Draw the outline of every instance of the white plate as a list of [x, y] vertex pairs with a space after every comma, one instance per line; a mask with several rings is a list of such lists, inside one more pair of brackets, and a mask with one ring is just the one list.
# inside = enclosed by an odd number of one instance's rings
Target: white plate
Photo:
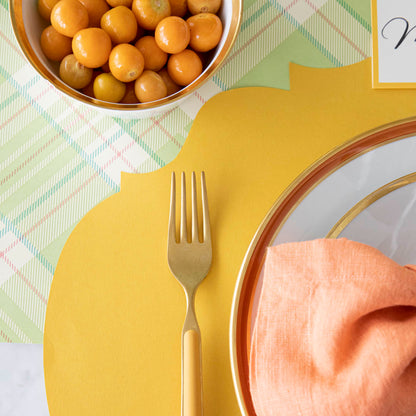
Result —
[[416, 173], [412, 173], [387, 184], [370, 194], [358, 203], [342, 217], [329, 233], [327, 237], [336, 238], [345, 238], [367, 244], [378, 249], [386, 255], [400, 264], [416, 264]]
[[301, 241], [325, 237], [342, 216], [361, 200], [384, 185], [416, 170], [416, 135], [380, 146], [350, 161], [336, 170], [315, 187], [298, 205], [283, 225], [271, 245], [294, 241]]
[[[256, 416], [250, 397], [248, 377], [248, 361], [253, 320], [256, 314], [257, 302], [261, 289], [264, 255], [268, 246], [289, 242], [309, 240], [326, 237], [336, 223], [360, 201], [383, 186], [401, 177], [416, 171], [416, 118], [385, 126], [364, 134], [325, 156], [296, 179], [276, 202], [260, 226], [249, 247], [242, 265], [235, 290], [232, 308], [230, 331], [230, 351], [234, 384], [242, 415]], [[397, 220], [393, 227], [400, 224], [400, 208], [411, 207], [411, 212], [416, 213], [413, 198], [416, 189], [413, 185], [403, 188], [404, 194], [399, 196], [398, 212], [392, 214]], [[366, 219], [359, 214], [350, 226], [343, 231], [342, 236], [357, 240], [365, 239], [362, 233], [356, 233], [357, 229], [356, 224]], [[380, 205], [392, 210], [396, 191], [390, 197], [382, 198]], [[410, 226], [416, 231], [416, 214], [413, 222], [410, 215], [406, 217]], [[397, 249], [392, 257], [398, 259]], [[416, 259], [411, 253], [405, 257], [410, 257]], [[377, 239], [382, 240], [380, 233]]]

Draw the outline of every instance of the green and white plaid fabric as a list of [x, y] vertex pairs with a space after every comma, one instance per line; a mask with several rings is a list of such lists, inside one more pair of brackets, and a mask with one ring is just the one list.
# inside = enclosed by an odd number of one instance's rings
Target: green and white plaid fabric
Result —
[[102, 115], [94, 110], [79, 106], [63, 96], [38, 75], [25, 60], [14, 37], [9, 16], [9, 3], [5, 0], [0, 0], [0, 45], [1, 49], [0, 80], [0, 342], [19, 343], [42, 343], [45, 312], [52, 278], [61, 250], [73, 228], [84, 215], [101, 201], [120, 189], [120, 171], [147, 172], [160, 168], [175, 158], [184, 143], [197, 112], [208, 99], [219, 92], [238, 87], [263, 86], [290, 89], [288, 62], [314, 67], [332, 67], [353, 64], [371, 55], [370, 0], [246, 0], [240, 33], [233, 50], [221, 70], [199, 91], [179, 107], [160, 116], [143, 120], [123, 120]]

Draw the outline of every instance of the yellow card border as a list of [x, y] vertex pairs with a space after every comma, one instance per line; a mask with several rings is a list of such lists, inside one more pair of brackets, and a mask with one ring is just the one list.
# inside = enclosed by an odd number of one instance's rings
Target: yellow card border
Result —
[[379, 58], [378, 35], [378, 23], [377, 4], [379, 0], [371, 0], [371, 7], [372, 29], [372, 48], [373, 52], [372, 67], [372, 78], [373, 88], [380, 89], [416, 89], [416, 82], [379, 82]]

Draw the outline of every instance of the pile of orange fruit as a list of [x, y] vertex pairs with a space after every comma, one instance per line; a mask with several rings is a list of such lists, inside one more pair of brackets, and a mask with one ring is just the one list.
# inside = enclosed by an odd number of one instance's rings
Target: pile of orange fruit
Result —
[[222, 0], [38, 0], [38, 8], [40, 15], [50, 23], [42, 32], [40, 42], [44, 54], [50, 60], [59, 62], [59, 74], [62, 80], [71, 87], [97, 99], [109, 102], [133, 103], [154, 101], [169, 96], [194, 81], [202, 72], [209, 58], [209, 54], [218, 44], [221, 38], [223, 29], [221, 20], [217, 15]]

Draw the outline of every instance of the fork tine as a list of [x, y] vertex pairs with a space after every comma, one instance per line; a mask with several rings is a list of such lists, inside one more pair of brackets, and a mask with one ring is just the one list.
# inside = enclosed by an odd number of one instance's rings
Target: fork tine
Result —
[[176, 242], [176, 183], [175, 172], [172, 172], [171, 183], [170, 209], [169, 219], [169, 223], [168, 236], [169, 242]]
[[211, 240], [211, 236], [210, 223], [209, 214], [208, 203], [207, 192], [206, 188], [205, 173], [201, 171], [201, 186], [202, 202], [203, 224], [203, 228], [204, 242], [210, 242]]
[[198, 223], [197, 204], [196, 180], [196, 177], [195, 172], [192, 172], [192, 242], [196, 242], [199, 241]]
[[187, 242], [187, 226], [186, 205], [186, 189], [185, 174], [186, 173], [182, 172], [181, 179], [182, 179], [181, 188], [181, 215], [180, 236], [180, 241], [183, 242]]

